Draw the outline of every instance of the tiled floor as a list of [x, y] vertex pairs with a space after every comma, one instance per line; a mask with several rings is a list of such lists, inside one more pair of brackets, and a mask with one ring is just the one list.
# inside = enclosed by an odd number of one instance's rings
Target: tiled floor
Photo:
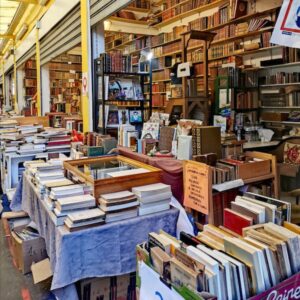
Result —
[[49, 284], [42, 284], [34, 285], [32, 275], [24, 275], [14, 266], [12, 257], [8, 248], [8, 245], [3, 228], [1, 220], [0, 221], [0, 300], [49, 300], [54, 298], [49, 294]]

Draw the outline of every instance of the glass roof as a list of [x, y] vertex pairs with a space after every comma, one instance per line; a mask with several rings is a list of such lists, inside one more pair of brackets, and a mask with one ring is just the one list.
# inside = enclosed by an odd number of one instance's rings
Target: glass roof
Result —
[[6, 34], [6, 33], [13, 18], [20, 3], [21, 2], [16, 1], [4, 0], [0, 0], [0, 34]]

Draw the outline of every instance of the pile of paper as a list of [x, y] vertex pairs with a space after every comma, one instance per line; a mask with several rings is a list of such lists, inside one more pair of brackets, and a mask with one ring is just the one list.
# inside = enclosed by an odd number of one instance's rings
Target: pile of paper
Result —
[[169, 204], [171, 200], [172, 194], [171, 190], [171, 186], [161, 183], [156, 183], [158, 184], [153, 184], [137, 187], [132, 188], [132, 192], [136, 195], [138, 200], [140, 203], [139, 211], [139, 215], [145, 215], [169, 209], [170, 205]]

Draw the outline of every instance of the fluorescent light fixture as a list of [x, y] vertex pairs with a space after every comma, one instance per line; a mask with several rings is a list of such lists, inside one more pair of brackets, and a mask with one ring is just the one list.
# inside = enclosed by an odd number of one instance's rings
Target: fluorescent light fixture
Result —
[[24, 36], [28, 29], [28, 25], [27, 24], [23, 24], [20, 30], [17, 34], [16, 36], [16, 40], [21, 40]]
[[106, 31], [110, 30], [112, 23], [110, 20], [105, 20], [104, 23], [104, 30], [106, 30]]
[[50, 0], [40, 0], [39, 3], [41, 6], [45, 6], [49, 1]]

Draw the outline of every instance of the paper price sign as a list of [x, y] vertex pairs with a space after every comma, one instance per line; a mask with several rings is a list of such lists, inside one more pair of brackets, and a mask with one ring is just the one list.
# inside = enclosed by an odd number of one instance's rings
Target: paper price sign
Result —
[[209, 211], [209, 205], [211, 198], [211, 168], [204, 164], [192, 161], [185, 161], [184, 164], [184, 205], [202, 213], [208, 215]]

